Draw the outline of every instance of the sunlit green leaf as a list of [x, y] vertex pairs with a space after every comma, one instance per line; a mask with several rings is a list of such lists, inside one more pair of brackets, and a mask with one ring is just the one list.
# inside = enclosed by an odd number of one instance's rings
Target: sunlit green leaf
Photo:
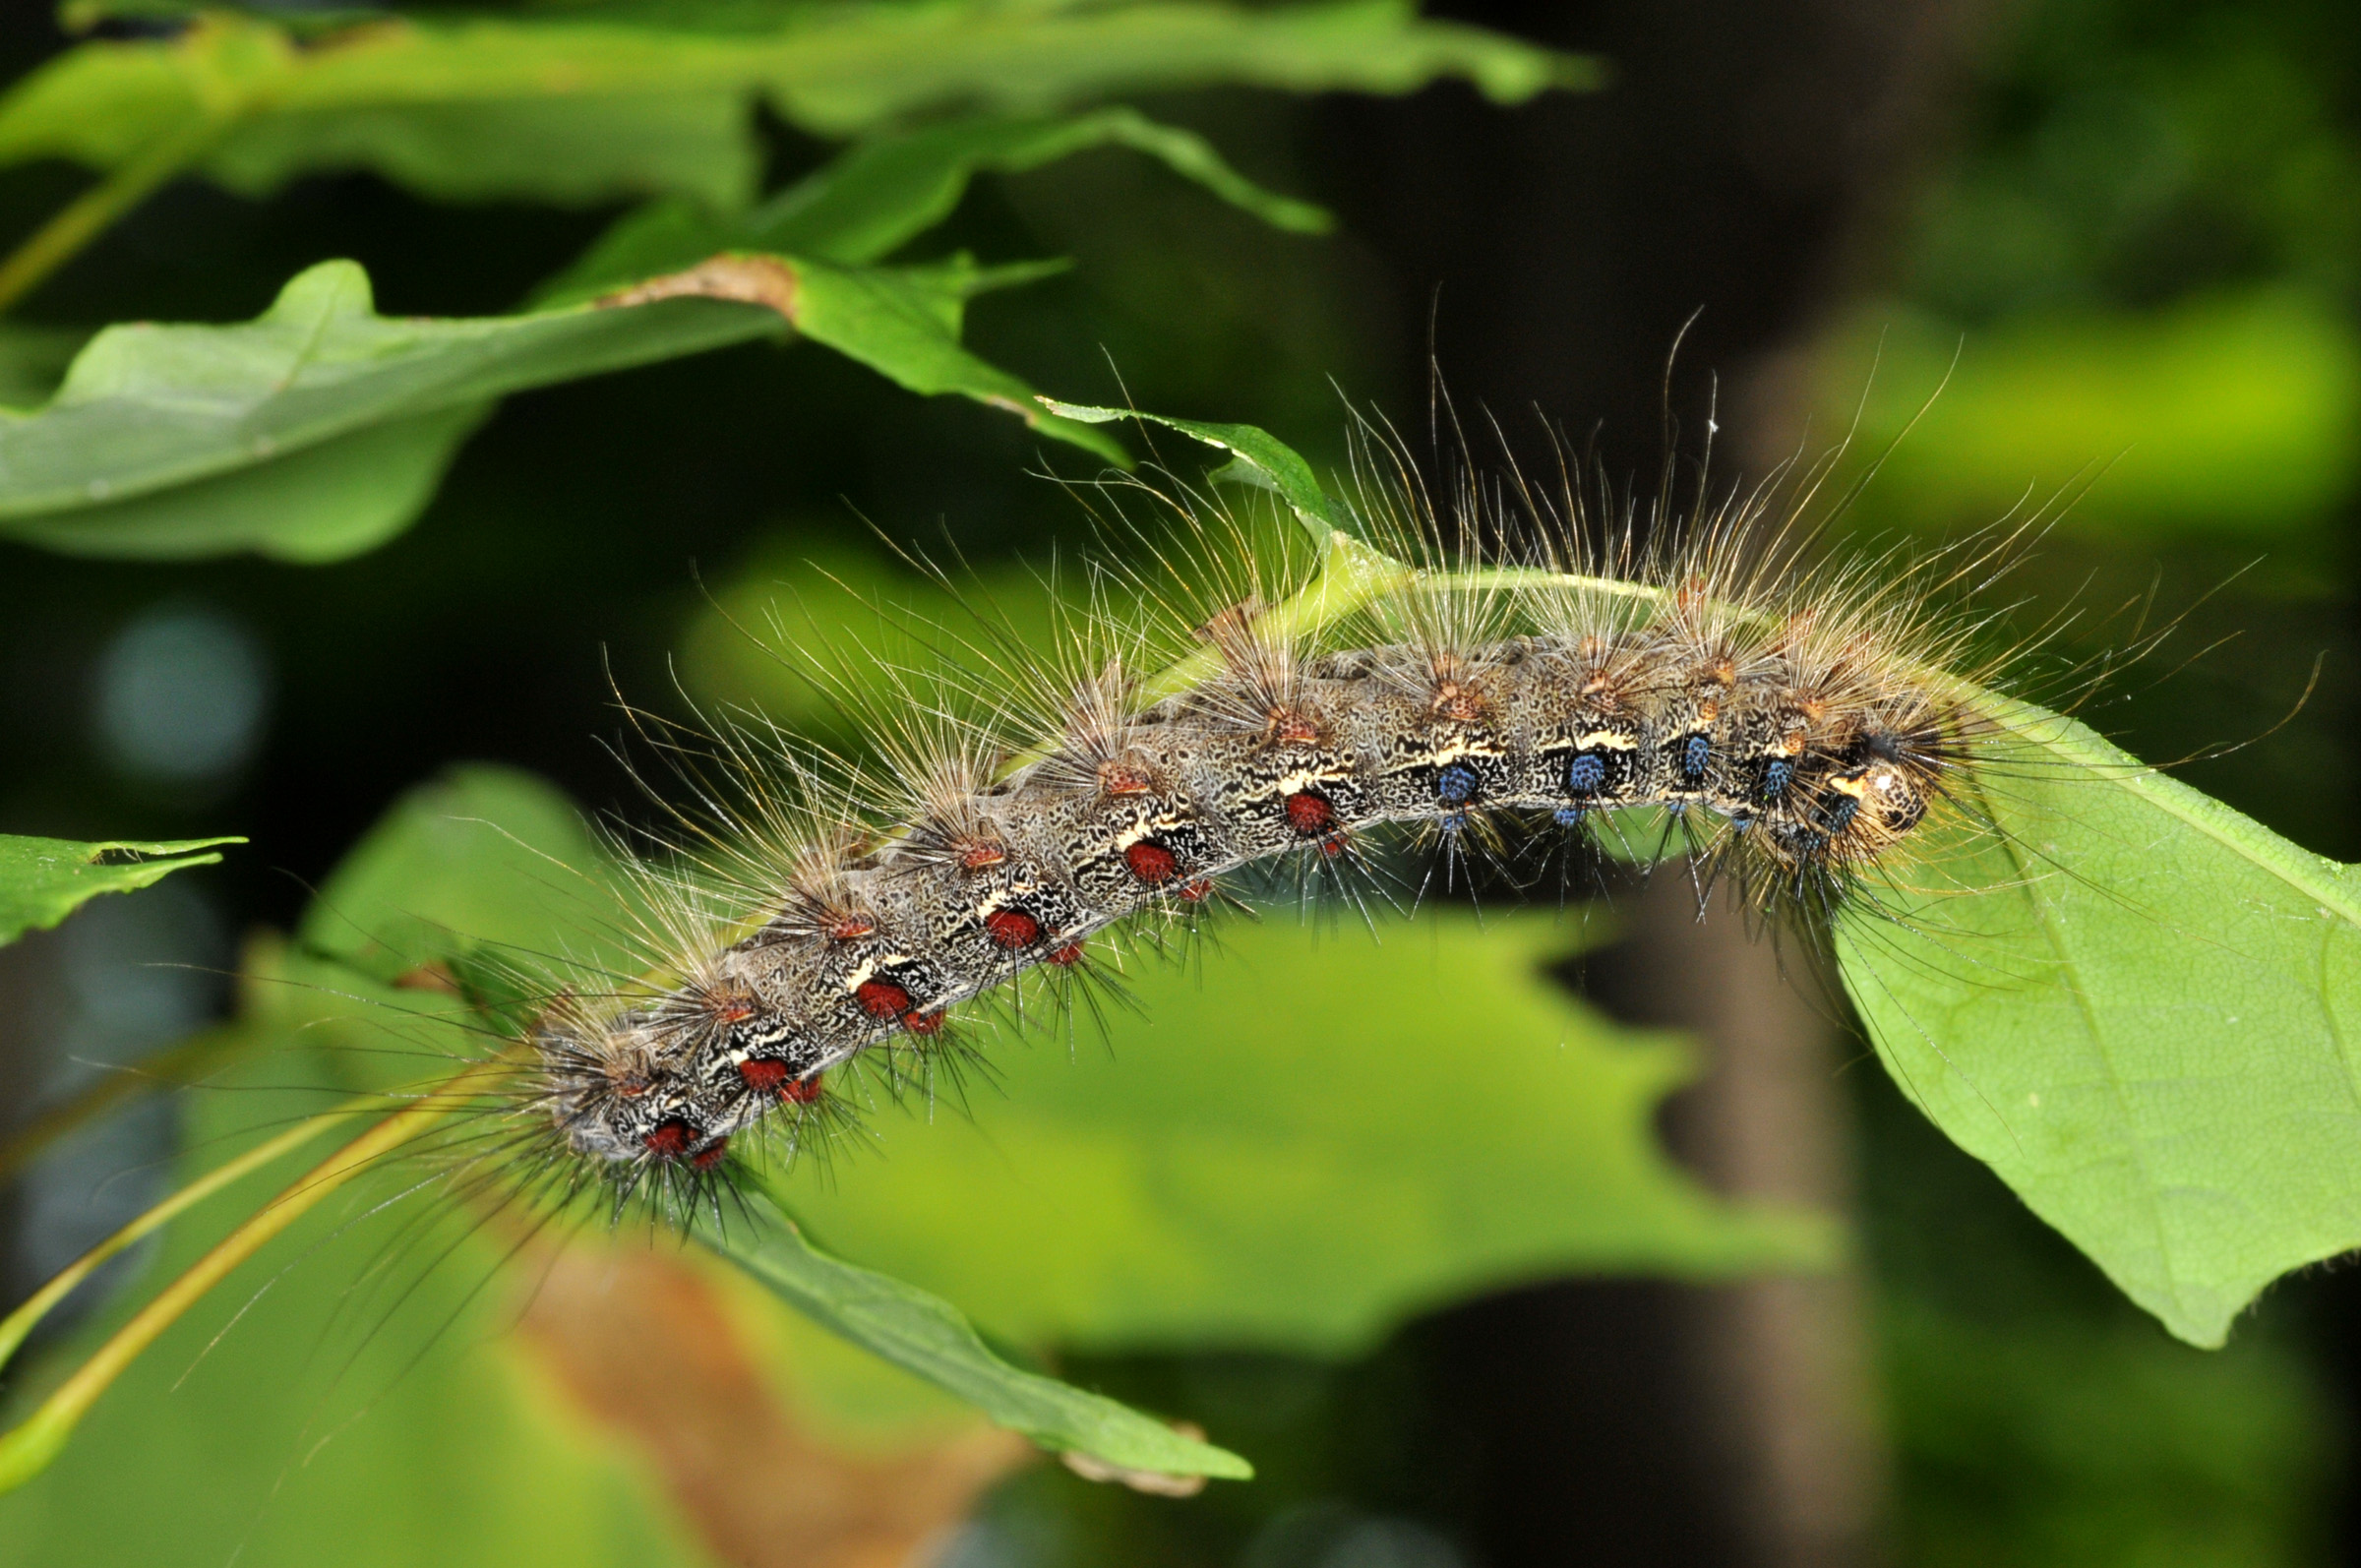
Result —
[[1277, 226], [1304, 232], [1322, 232], [1330, 221], [1322, 210], [1268, 193], [1234, 171], [1202, 138], [1179, 128], [1156, 124], [1128, 108], [1113, 107], [1071, 117], [970, 118], [862, 143], [751, 212], [731, 217], [690, 202], [657, 203], [627, 217], [542, 293], [548, 303], [586, 297], [625, 282], [678, 269], [727, 249], [783, 252], [841, 264], [877, 261], [949, 215], [977, 172], [1021, 172], [1092, 148], [1116, 145], [1143, 152]]
[[53, 927], [92, 896], [146, 887], [175, 871], [219, 862], [219, 854], [199, 852], [220, 845], [245, 843], [243, 838], [226, 837], [175, 842], [117, 841], [87, 843], [0, 834], [0, 942], [12, 941], [27, 930]]
[[1000, 1424], [1024, 1433], [1052, 1450], [1074, 1450], [1127, 1469], [1245, 1479], [1252, 1472], [1244, 1461], [1114, 1402], [1011, 1365], [987, 1349], [965, 1318], [947, 1302], [886, 1276], [844, 1263], [816, 1248], [791, 1225], [766, 1225], [758, 1236], [722, 1237], [713, 1244], [781, 1300], [894, 1364], [971, 1403]]
[[2276, 550], [2336, 525], [2361, 474], [2361, 336], [2339, 302], [2280, 287], [2198, 298], [2143, 313], [2065, 312], [1971, 332], [1895, 307], [1876, 310], [1830, 348], [1824, 392], [1842, 429], [1867, 389], [1858, 448], [1881, 456], [1878, 481], [1861, 498], [1867, 516], [1932, 529], [1982, 522], [2062, 492], [2073, 497], [2058, 526], [2089, 537], [2210, 537]]
[[1133, 419], [1165, 426], [1233, 453], [1235, 460], [1214, 476], [1274, 491], [1322, 543], [1334, 530], [1360, 534], [1359, 524], [1324, 491], [1309, 463], [1295, 451], [1255, 426], [1193, 421], [1124, 409], [1074, 405], [1044, 398], [1045, 405], [1064, 417], [1096, 424]]
[[986, 270], [956, 261], [921, 269], [851, 270], [779, 258], [733, 258], [598, 302], [497, 318], [436, 320], [376, 315], [367, 274], [351, 262], [324, 263], [295, 277], [263, 316], [231, 327], [126, 325], [105, 330], [79, 354], [53, 399], [34, 411], [0, 415], [0, 532], [72, 553], [151, 558], [204, 556], [244, 548], [294, 561], [333, 560], [378, 543], [417, 515], [459, 443], [500, 394], [786, 332], [791, 326], [921, 392], [957, 392], [1017, 413], [1038, 428], [1117, 460], [1121, 452], [1095, 433], [1043, 412], [1026, 384], [965, 352], [957, 341], [963, 303], [978, 290], [1038, 274], [1036, 270]]
[[598, 900], [613, 897], [609, 855], [572, 805], [531, 774], [480, 764], [461, 767], [406, 793], [345, 855], [306, 911], [296, 936], [302, 947], [385, 982], [418, 966], [481, 944], [506, 945], [550, 957], [552, 940], [573, 926], [577, 952], [596, 922], [616, 913]]
[[176, 37], [89, 41], [48, 63], [0, 101], [0, 164], [50, 154], [109, 169], [198, 126], [215, 130], [203, 167], [238, 189], [258, 190], [311, 168], [367, 166], [440, 196], [507, 194], [580, 201], [662, 188], [725, 200], [744, 194], [752, 161], [746, 123], [757, 97], [795, 124], [827, 135], [851, 135], [917, 112], [972, 104], [1035, 113], [1105, 93], [1233, 83], [1305, 91], [1339, 89], [1401, 92], [1445, 76], [1465, 77], [1497, 101], [1520, 101], [1551, 87], [1591, 85], [1589, 64], [1471, 27], [1423, 21], [1398, 0], [1247, 7], [1194, 0], [1123, 0], [1092, 6], [905, 3], [783, 7], [757, 25], [725, 29], [575, 16], [380, 19], [295, 40], [280, 22], [212, 11]]
[[[536, 1564], [691, 1568], [708, 1561], [659, 1490], [644, 1452], [628, 1449], [570, 1405], [515, 1324], [521, 1297], [498, 1269], [511, 1244], [447, 1211], [442, 1226], [417, 1228], [436, 1192], [417, 1192], [373, 1221], [367, 1208], [416, 1181], [410, 1167], [316, 1214], [183, 1318], [99, 1401], [56, 1460], [0, 1505], [0, 1560], [56, 1566], [232, 1562], [273, 1568], [333, 1563], [361, 1568], [524, 1568]], [[309, 1019], [340, 1010], [335, 997], [277, 987], [264, 1000], [286, 1011], [249, 1051], [251, 1069], [191, 1099], [192, 1176], [337, 1096]], [[302, 1167], [298, 1159], [257, 1175], [172, 1227], [149, 1277], [170, 1278]], [[364, 1021], [342, 1037], [358, 1056], [381, 1058], [401, 1042]], [[38, 1362], [17, 1384], [27, 1396], [42, 1392]]]
[[1888, 1066], [1914, 1101], [2182, 1339], [2216, 1346], [2254, 1295], [2285, 1271], [2361, 1246], [2361, 872], [2324, 860], [2120, 752], [2081, 724], [2021, 703], [1997, 709], [2014, 737], [1978, 788], [1999, 832], [1935, 849], [1880, 899], [1899, 919], [1856, 910], [1839, 928], [1845, 980]]
[[882, 1112], [874, 1123], [883, 1158], [848, 1155], [830, 1179], [806, 1169], [792, 1189], [796, 1211], [821, 1242], [943, 1294], [990, 1330], [1019, 1343], [1120, 1347], [1255, 1346], [1339, 1356], [1363, 1351], [1407, 1315], [1448, 1299], [1569, 1272], [1711, 1278], [1826, 1263], [1836, 1237], [1818, 1216], [1722, 1205], [1668, 1164], [1654, 1140], [1655, 1107], [1694, 1072], [1692, 1054], [1674, 1039], [1624, 1032], [1580, 1004], [1546, 971], [1583, 942], [1583, 932], [1538, 913], [1497, 912], [1322, 932], [1286, 912], [1225, 930], [1201, 963], [1135, 962], [1122, 981], [1138, 1010], [1076, 1023], [1077, 1040], [991, 1041], [994, 1084], [973, 1094], [967, 1114], [920, 1122]]

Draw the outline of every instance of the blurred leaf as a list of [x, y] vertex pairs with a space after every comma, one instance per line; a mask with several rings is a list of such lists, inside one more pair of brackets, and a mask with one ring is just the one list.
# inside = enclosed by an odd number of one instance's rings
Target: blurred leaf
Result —
[[1142, 151], [1276, 226], [1301, 232], [1324, 232], [1332, 220], [1323, 210], [1266, 192], [1232, 169], [1205, 140], [1182, 129], [1155, 124], [1128, 107], [1112, 107], [1069, 118], [971, 118], [859, 144], [805, 179], [744, 215], [726, 216], [683, 200], [657, 203], [627, 216], [539, 295], [544, 303], [590, 296], [623, 282], [685, 267], [723, 250], [780, 251], [839, 264], [877, 261], [949, 215], [977, 172], [1019, 173], [1096, 147], [1120, 146]]
[[244, 838], [225, 837], [174, 842], [116, 841], [86, 843], [0, 834], [0, 942], [13, 941], [27, 930], [52, 928], [91, 896], [146, 887], [177, 870], [219, 862], [220, 855], [194, 853], [218, 845], [243, 844]]
[[[722, 206], [741, 205], [754, 195], [760, 168], [747, 89], [714, 90], [695, 79], [603, 90], [589, 82], [567, 88], [564, 69], [488, 93], [455, 79], [451, 60], [405, 58], [397, 45], [410, 25], [388, 19], [299, 47], [285, 25], [270, 19], [207, 10], [174, 38], [89, 42], [45, 64], [0, 99], [0, 164], [58, 155], [103, 170], [120, 169], [148, 150], [183, 138], [206, 175], [239, 194], [260, 198], [302, 173], [366, 168], [437, 200], [486, 200], [514, 196], [575, 205], [676, 192]], [[331, 64], [345, 77], [343, 91], [316, 92], [318, 73]]]
[[1837, 933], [1846, 983], [1895, 1079], [1955, 1141], [1987, 1164], [2176, 1335], [2197, 1345], [2219, 1346], [2236, 1314], [2280, 1273], [2361, 1246], [2361, 871], [2325, 861], [2124, 754], [2079, 723], [2028, 705], [1990, 698], [2012, 741], [1978, 785], [1999, 836], [1963, 829], [1869, 908], [1849, 911]]
[[966, 353], [956, 341], [964, 300], [977, 291], [1037, 274], [1037, 270], [983, 270], [959, 260], [920, 269], [849, 270], [780, 258], [717, 258], [706, 266], [593, 303], [501, 318], [441, 320], [377, 316], [366, 272], [350, 262], [323, 263], [296, 276], [260, 318], [230, 327], [128, 325], [106, 329], [82, 351], [50, 403], [27, 414], [0, 413], [0, 532], [75, 554], [174, 559], [247, 549], [297, 562], [334, 560], [379, 543], [416, 516], [458, 444], [500, 394], [782, 332], [790, 325], [919, 392], [956, 392], [1018, 413], [1038, 428], [1120, 461], [1120, 452], [1096, 434], [1042, 412], [1025, 384]]
[[1694, 1055], [1675, 1040], [1618, 1029], [1580, 1003], [1546, 974], [1582, 937], [1541, 914], [1492, 912], [1482, 923], [1457, 912], [1369, 932], [1308, 929], [1289, 914], [1225, 929], [1203, 964], [1141, 964], [1122, 980], [1138, 1010], [1106, 1011], [1106, 1044], [993, 1044], [993, 1080], [963, 1116], [924, 1124], [880, 1115], [872, 1130], [885, 1157], [798, 1171], [788, 1191], [808, 1229], [830, 1245], [944, 1295], [990, 1331], [1021, 1344], [1113, 1348], [1255, 1347], [1340, 1357], [1363, 1352], [1407, 1316], [1470, 1295], [1571, 1272], [1709, 1278], [1825, 1265], [1838, 1240], [1822, 1216], [1719, 1203], [1663, 1158], [1652, 1129], [1657, 1104], [1694, 1073]]
[[1402, 93], [1443, 76], [1466, 77], [1496, 101], [1518, 102], [1549, 88], [1593, 85], [1593, 66], [1465, 25], [1423, 22], [1401, 0], [1360, 0], [1256, 8], [1190, 0], [1119, 0], [1085, 7], [938, 2], [783, 7], [765, 25], [731, 31], [566, 17], [375, 20], [295, 43], [286, 26], [250, 16], [210, 11], [174, 38], [90, 41], [47, 63], [0, 100], [0, 164], [53, 155], [111, 170], [201, 126], [218, 129], [206, 172], [251, 193], [312, 168], [365, 166], [440, 196], [510, 195], [577, 202], [664, 188], [726, 203], [747, 193], [753, 164], [747, 115], [758, 95], [792, 123], [824, 135], [851, 135], [920, 111], [973, 103], [1034, 113], [1108, 92], [1237, 83], [1300, 91], [1346, 89]]
[[388, 983], [424, 964], [487, 943], [550, 955], [557, 940], [577, 951], [596, 934], [596, 922], [614, 918], [612, 860], [569, 800], [533, 774], [471, 763], [409, 791], [346, 853], [305, 913], [296, 935], [302, 948]]
[[85, 330], [39, 327], [11, 323], [0, 326], [0, 409], [21, 409], [43, 402], [54, 392], [77, 352], [89, 341], [91, 333]]
[[[1473, 1292], [1576, 1269], [1707, 1278], [1826, 1263], [1836, 1239], [1821, 1216], [1722, 1205], [1663, 1160], [1651, 1132], [1655, 1105], [1692, 1071], [1690, 1053], [1670, 1041], [1617, 1031], [1573, 1000], [1544, 973], [1578, 939], [1544, 918], [1441, 919], [1383, 933], [1387, 945], [1286, 924], [1225, 933], [1226, 956], [1197, 976], [1151, 966], [1128, 979], [1147, 1019], [1116, 1028], [1112, 1055], [1001, 1042], [990, 1054], [1004, 1091], [976, 1106], [976, 1122], [880, 1116], [875, 1133], [891, 1159], [856, 1158], [827, 1180], [808, 1165], [780, 1194], [831, 1250], [915, 1281], [1015, 1344], [1252, 1345], [1345, 1355], [1366, 1347], [1406, 1315]], [[420, 943], [459, 949], [466, 913], [534, 952], [576, 951], [615, 919], [550, 898], [531, 844], [563, 857], [577, 828], [556, 796], [514, 775], [471, 772], [402, 805], [336, 877], [309, 922], [381, 976], [421, 955]], [[897, 1291], [801, 1254], [773, 1261], [773, 1289]], [[877, 1324], [815, 1297], [821, 1321], [876, 1349]], [[923, 1359], [916, 1370], [972, 1398], [977, 1389]], [[335, 934], [354, 926], [380, 936], [364, 943]], [[293, 1040], [335, 1038], [305, 1024]], [[1009, 1418], [1042, 1431], [1040, 1414]]]
[[[96, 1405], [55, 1462], [0, 1506], [0, 1560], [65, 1567], [141, 1563], [239, 1563], [254, 1568], [527, 1568], [539, 1564], [691, 1568], [707, 1560], [649, 1482], [646, 1456], [615, 1443], [559, 1399], [513, 1324], [517, 1302], [489, 1278], [512, 1245], [446, 1210], [441, 1224], [419, 1224], [436, 1193], [414, 1193], [396, 1212], [409, 1228], [366, 1221], [371, 1206], [415, 1183], [416, 1168], [405, 1168], [304, 1220], [272, 1260], [248, 1267], [182, 1320]], [[272, 1029], [251, 1071], [191, 1101], [193, 1165], [208, 1169], [264, 1131], [323, 1108], [334, 1090], [304, 1081], [307, 1055]], [[152, 1274], [169, 1279], [286, 1177], [274, 1170], [172, 1227]], [[313, 1002], [349, 1015], [333, 998], [280, 992], [273, 1004]], [[353, 1025], [359, 1050], [384, 1049], [383, 1032]], [[22, 1392], [38, 1394], [42, 1367], [36, 1365]], [[295, 1004], [284, 1025], [316, 1010]]]
[[1865, 515], [1930, 529], [1985, 521], [2065, 492], [2075, 497], [2060, 525], [2087, 534], [2210, 536], [2249, 546], [2297, 540], [2335, 521], [2361, 471], [2361, 339], [2342, 306], [2279, 290], [2189, 300], [2148, 315], [2047, 315], [1964, 334], [1917, 314], [1880, 315], [1834, 347], [1824, 377], [1831, 415], [1844, 428], [1874, 365], [1858, 448], [1883, 454], [1878, 476], [1860, 501]]
[[[328, 1076], [353, 1081], [334, 1056], [353, 1048], [354, 1018], [390, 1037], [409, 1036], [405, 1050], [380, 1039], [368, 1054], [414, 1076], [454, 1023], [451, 1006], [413, 1007], [354, 980], [394, 981], [422, 965], [504, 944], [523, 957], [586, 962], [630, 921], [629, 910], [612, 901], [604, 855], [564, 797], [529, 775], [476, 765], [405, 796], [339, 866], [303, 923], [307, 961], [275, 971], [249, 1020], [329, 1051]], [[780, 1226], [766, 1226], [754, 1236], [733, 1235], [715, 1245], [768, 1291], [832, 1331], [1053, 1448], [1073, 1448], [1127, 1467], [1192, 1475], [1244, 1476], [1242, 1462], [1110, 1402], [1009, 1365], [989, 1353], [951, 1306], [907, 1286], [823, 1255]], [[443, 1039], [441, 1060], [454, 1059], [453, 1043]]]
[[813, 1247], [793, 1225], [765, 1225], [756, 1236], [732, 1236], [710, 1242], [784, 1302], [892, 1363], [971, 1403], [995, 1420], [1053, 1450], [1080, 1452], [1124, 1469], [1247, 1479], [1253, 1472], [1242, 1460], [1107, 1399], [1010, 1365], [992, 1354], [957, 1310], [936, 1297], [872, 1271], [848, 1265]]
[[2071, 1312], [2013, 1312], [2005, 1322], [1984, 1323], [1905, 1297], [1881, 1309], [1907, 1562], [1924, 1568], [2290, 1568], [2318, 1561], [2337, 1444], [2332, 1399], [2312, 1359], [2265, 1336], [2246, 1338], [2220, 1355], [2202, 1355], [2169, 1341], [2143, 1321], [2087, 1323]]
[[298, 175], [348, 168], [370, 170], [433, 200], [457, 202], [525, 197], [557, 205], [587, 207], [654, 193], [676, 193], [722, 211], [743, 207], [759, 189], [760, 157], [748, 105], [740, 95], [689, 92], [603, 95], [595, 98], [369, 106], [269, 114], [226, 139], [203, 164], [208, 177], [241, 195], [264, 197]]
[[[810, 656], [826, 669], [832, 650], [859, 649], [857, 666], [847, 673], [854, 683], [881, 668], [909, 671], [919, 681], [959, 665], [958, 638], [990, 625], [1023, 646], [1050, 646], [1059, 633], [1059, 600], [1052, 579], [1010, 564], [952, 586], [879, 552], [849, 548], [817, 523], [781, 528], [765, 540], [736, 576], [716, 586], [680, 640], [685, 684], [701, 704], [750, 707], [797, 735], [847, 756], [861, 755], [877, 736], [864, 733], [863, 714], [840, 699], [846, 694], [811, 677], [797, 657]], [[1120, 614], [1131, 584], [1117, 582], [1092, 586]]]

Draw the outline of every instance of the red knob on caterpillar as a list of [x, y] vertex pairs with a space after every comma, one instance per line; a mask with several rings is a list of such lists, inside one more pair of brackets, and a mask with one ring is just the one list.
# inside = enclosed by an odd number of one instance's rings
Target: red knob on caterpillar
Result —
[[881, 1019], [896, 1019], [911, 1010], [911, 997], [905, 989], [888, 981], [874, 979], [859, 984], [854, 994], [864, 1010], [872, 1016]]
[[995, 943], [1003, 948], [1012, 950], [1029, 946], [1042, 935], [1039, 920], [1021, 910], [1003, 909], [994, 911], [986, 916], [984, 923], [987, 934]]
[[757, 1093], [773, 1094], [785, 1092], [790, 1070], [786, 1062], [773, 1059], [755, 1058], [740, 1062], [737, 1069], [744, 1083]]
[[1127, 847], [1123, 856], [1126, 866], [1134, 877], [1145, 885], [1157, 885], [1169, 880], [1177, 874], [1177, 860], [1171, 850], [1151, 840], [1142, 840]]
[[686, 1121], [679, 1118], [668, 1118], [649, 1131], [642, 1140], [645, 1147], [659, 1159], [674, 1160], [682, 1156], [694, 1138], [694, 1131]]
[[739, 1063], [738, 1070], [743, 1081], [757, 1093], [771, 1095], [792, 1104], [809, 1104], [818, 1099], [822, 1091], [820, 1077], [793, 1078], [788, 1063], [776, 1059], [755, 1058]]
[[1326, 831], [1334, 821], [1334, 806], [1324, 797], [1312, 791], [1300, 791], [1286, 797], [1283, 804], [1288, 822], [1294, 831], [1306, 837], [1316, 836]]

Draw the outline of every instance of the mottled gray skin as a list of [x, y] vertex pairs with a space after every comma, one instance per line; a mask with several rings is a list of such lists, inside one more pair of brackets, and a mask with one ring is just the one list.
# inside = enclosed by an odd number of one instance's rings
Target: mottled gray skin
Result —
[[[556, 1118], [573, 1149], [608, 1161], [714, 1163], [730, 1136], [783, 1104], [809, 1104], [825, 1070], [897, 1034], [933, 1035], [944, 1010], [1044, 962], [1071, 963], [1089, 935], [1160, 899], [1203, 897], [1215, 876], [1280, 853], [1335, 853], [1352, 833], [1386, 822], [1463, 823], [1472, 813], [1549, 814], [1571, 825], [1593, 811], [1641, 806], [1708, 809], [1748, 831], [1734, 838], [1766, 873], [1800, 878], [1858, 869], [1915, 827], [1958, 754], [1958, 715], [1926, 693], [1889, 694], [1874, 713], [1816, 698], [1778, 653], [1703, 657], [1666, 634], [1641, 631], [1606, 638], [1519, 637], [1440, 660], [1401, 646], [1321, 657], [1275, 698], [1241, 676], [1156, 705], [1098, 743], [1093, 761], [1066, 753], [1028, 764], [964, 805], [958, 829], [919, 822], [844, 870], [829, 931], [784, 913], [725, 953], [695, 984], [609, 1020], [594, 1033], [545, 1023], [538, 1035]], [[975, 850], [965, 858], [939, 852], [948, 836]]]

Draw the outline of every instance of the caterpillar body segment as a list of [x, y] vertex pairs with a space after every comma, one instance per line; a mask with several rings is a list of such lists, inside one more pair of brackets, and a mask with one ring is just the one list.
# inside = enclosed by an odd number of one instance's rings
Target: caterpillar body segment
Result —
[[948, 1011], [1042, 966], [1075, 965], [1093, 935], [1132, 915], [1203, 901], [1229, 873], [1282, 856], [1336, 859], [1372, 828], [1415, 823], [1444, 835], [1527, 823], [1587, 832], [1602, 813], [1660, 806], [1692, 822], [1691, 840], [1763, 907], [1823, 915], [1872, 869], [1889, 869], [1972, 760], [1976, 725], [1926, 672], [1948, 648], [1907, 597], [1851, 573], [1811, 581], [1735, 570], [1727, 533], [1637, 577], [1664, 591], [1604, 610], [1572, 586], [1458, 593], [1416, 579], [1355, 619], [1359, 645], [1322, 648], [1271, 632], [1254, 583], [1222, 585], [1228, 604], [1193, 629], [1220, 656], [1215, 674], [1191, 690], [1135, 707], [1120, 657], [1033, 677], [1069, 694], [1057, 715], [998, 727], [1002, 747], [945, 743], [951, 757], [906, 756], [913, 777], [862, 819], [800, 835], [773, 876], [742, 875], [767, 906], [749, 935], [674, 966], [681, 984], [632, 1004], [553, 1006], [534, 1029], [538, 1091], [564, 1148], [622, 1180], [717, 1169], [732, 1139], [772, 1117], [819, 1111], [825, 1074], [865, 1054], [936, 1050]]

